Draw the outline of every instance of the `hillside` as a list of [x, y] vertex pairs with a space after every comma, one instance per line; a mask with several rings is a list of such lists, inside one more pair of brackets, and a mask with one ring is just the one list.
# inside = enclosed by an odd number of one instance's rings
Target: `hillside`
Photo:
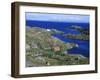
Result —
[[47, 66], [51, 65], [49, 66], [58, 65], [71, 65], [84, 64], [88, 64], [88, 58], [78, 55], [79, 54], [75, 55], [73, 53], [73, 55], [68, 53], [67, 50], [68, 50], [76, 46], [76, 44], [74, 43], [66, 43], [63, 41], [51, 35], [55, 33], [60, 33], [62, 34], [63, 32], [53, 29], [47, 29], [36, 27], [28, 27], [27, 25], [26, 32], [26, 67], [37, 66]]

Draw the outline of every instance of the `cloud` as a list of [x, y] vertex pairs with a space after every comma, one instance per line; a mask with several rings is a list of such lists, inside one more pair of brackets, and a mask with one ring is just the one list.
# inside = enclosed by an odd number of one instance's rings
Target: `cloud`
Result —
[[89, 23], [89, 15], [80, 15], [76, 14], [78, 15], [74, 14], [60, 14], [50, 13], [52, 14], [48, 13], [32, 13], [26, 12], [26, 20], [30, 20], [43, 21], [48, 21], [61, 22], [74, 22], [85, 23]]

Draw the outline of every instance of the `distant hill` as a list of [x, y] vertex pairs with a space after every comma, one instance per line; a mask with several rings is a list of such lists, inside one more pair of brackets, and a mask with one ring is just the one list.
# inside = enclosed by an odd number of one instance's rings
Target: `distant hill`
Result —
[[85, 29], [80, 26], [73, 25], [65, 29], [68, 30], [72, 29], [80, 32], [80, 34], [74, 34], [70, 33], [64, 34], [62, 35], [65, 36], [67, 38], [79, 39], [84, 40], [89, 40], [89, 29], [87, 29], [89, 28]]

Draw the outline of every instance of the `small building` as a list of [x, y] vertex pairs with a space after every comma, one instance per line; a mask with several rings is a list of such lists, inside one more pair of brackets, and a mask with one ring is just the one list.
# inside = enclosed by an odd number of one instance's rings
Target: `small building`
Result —
[[61, 51], [61, 50], [60, 46], [53, 46], [53, 49], [55, 52], [60, 51]]

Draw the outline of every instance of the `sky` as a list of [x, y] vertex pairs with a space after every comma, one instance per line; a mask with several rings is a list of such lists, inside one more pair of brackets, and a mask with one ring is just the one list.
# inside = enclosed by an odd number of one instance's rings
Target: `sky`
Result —
[[41, 21], [48, 21], [61, 22], [70, 22], [83, 23], [89, 23], [89, 15], [80, 15], [76, 14], [78, 15], [74, 14], [62, 14], [48, 13], [36, 13], [32, 12], [34, 13], [30, 12], [26, 12], [25, 14], [26, 20], [30, 20]]

